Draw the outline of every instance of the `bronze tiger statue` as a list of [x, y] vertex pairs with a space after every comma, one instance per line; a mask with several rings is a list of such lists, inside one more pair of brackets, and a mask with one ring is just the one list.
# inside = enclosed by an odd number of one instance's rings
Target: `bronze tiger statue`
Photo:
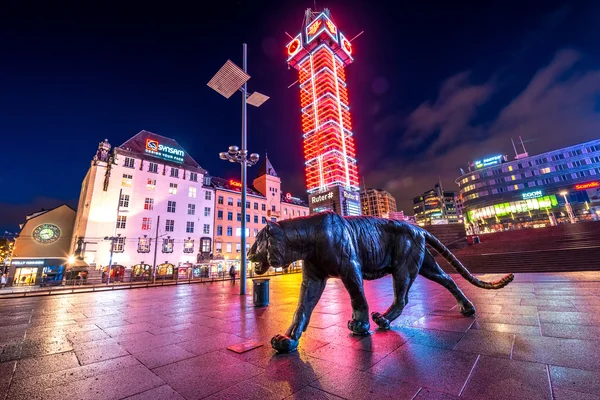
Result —
[[271, 341], [272, 347], [280, 353], [296, 351], [301, 334], [306, 330], [313, 310], [320, 298], [329, 277], [339, 277], [349, 293], [353, 312], [347, 327], [355, 334], [367, 334], [370, 328], [368, 303], [364, 293], [363, 280], [374, 280], [392, 274], [395, 295], [392, 305], [383, 313], [373, 312], [371, 316], [380, 329], [390, 329], [390, 323], [399, 316], [408, 302], [408, 292], [418, 274], [444, 286], [457, 300], [461, 315], [470, 316], [475, 314], [475, 307], [465, 296], [450, 276], [443, 271], [426, 248], [426, 243], [439, 252], [462, 277], [475, 286], [485, 289], [501, 289], [514, 279], [512, 273], [495, 282], [484, 282], [474, 277], [446, 247], [429, 232], [417, 226], [403, 222], [381, 218], [361, 216], [355, 217], [343, 217], [331, 212], [324, 212], [310, 216], [277, 222], [269, 222], [258, 234], [255, 242], [248, 252], [248, 259], [255, 263], [255, 274], [263, 274], [271, 267], [285, 267], [297, 260], [304, 260], [303, 275], [299, 301], [292, 323], [284, 335], [275, 335]]

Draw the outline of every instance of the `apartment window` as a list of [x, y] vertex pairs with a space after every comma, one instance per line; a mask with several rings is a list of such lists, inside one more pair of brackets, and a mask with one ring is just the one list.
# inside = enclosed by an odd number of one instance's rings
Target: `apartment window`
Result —
[[174, 243], [174, 239], [168, 238], [164, 239], [163, 238], [163, 242], [162, 251], [164, 253], [172, 253], [173, 251]]
[[186, 253], [193, 253], [194, 251], [194, 240], [192, 239], [185, 239], [184, 242], [184, 247], [183, 252]]
[[223, 231], [222, 226], [217, 226], [216, 235], [218, 236], [222, 236]]
[[192, 221], [188, 221], [186, 224], [186, 233], [194, 233], [194, 222]]
[[261, 207], [262, 211], [266, 211], [266, 205], [265, 204], [261, 204]]
[[574, 150], [569, 152], [569, 156], [573, 156], [572, 157], [579, 155], [582, 155], [583, 153], [581, 149], [577, 149], [579, 150]]
[[585, 171], [579, 171], [573, 174], [575, 178], [580, 178], [585, 177]]
[[154, 206], [154, 199], [152, 198], [145, 198], [144, 205], [144, 209], [147, 210], [153, 210]]
[[125, 158], [124, 166], [130, 168], [134, 168], [134, 158], [126, 157]]
[[152, 218], [150, 217], [144, 217], [142, 223], [142, 230], [151, 230]]
[[240, 243], [236, 243], [236, 253], [240, 253], [241, 245]]
[[117, 253], [121, 253], [124, 252], [125, 241], [125, 237], [117, 237], [113, 243], [114, 243], [113, 248], [113, 252]]
[[237, 221], [240, 222], [242, 221], [241, 214], [242, 213], [237, 213]]
[[156, 181], [157, 180], [148, 178], [147, 180], [146, 189], [146, 190], [153, 191], [155, 190], [156, 186]]
[[248, 214], [246, 214], [246, 222], [248, 222], [248, 224], [251, 220], [251, 216]]
[[222, 205], [224, 204], [224, 200], [223, 196], [218, 196], [218, 204]]
[[173, 177], [178, 178], [179, 173], [179, 169], [177, 168], [171, 168], [170, 171], [170, 177]]
[[158, 164], [156, 163], [151, 162], [149, 163], [148, 172], [154, 173], [158, 173]]
[[276, 222], [278, 220], [274, 217], [272, 217], [271, 220], [272, 222]]
[[151, 243], [151, 239], [149, 238], [143, 237], [145, 238], [139, 238], [138, 245], [138, 253], [149, 253], [150, 251]]
[[195, 204], [188, 204], [188, 208], [187, 213], [189, 215], [195, 215]]
[[196, 195], [197, 191], [195, 187], [189, 187], [189, 192], [188, 194], [190, 198], [196, 198]]
[[226, 246], [226, 251], [227, 253], [231, 253], [232, 251], [232, 245], [231, 243], [227, 243]]
[[168, 201], [168, 203], [167, 212], [174, 213], [175, 213], [176, 209], [176, 202], [174, 201]]
[[229, 221], [233, 221], [233, 214], [232, 212], [228, 212], [227, 215], [228, 215], [227, 220]]
[[582, 166], [582, 162], [579, 160], [575, 161], [572, 162], [573, 167], [578, 167]]
[[205, 191], [205, 200], [211, 200], [212, 198], [212, 192], [210, 191]]
[[590, 163], [600, 163], [600, 156], [598, 156], [590, 158]]
[[295, 210], [293, 209], [291, 210], [292, 216], [295, 216]]
[[116, 228], [119, 229], [125, 229], [126, 227], [126, 216], [119, 216], [117, 217], [117, 221]]
[[241, 208], [241, 201], [239, 198], [237, 201], [237, 207], [240, 208]]
[[258, 203], [256, 202], [253, 203], [254, 209], [254, 210], [258, 210]]
[[284, 208], [284, 215], [287, 215], [288, 213], [287, 208]]
[[555, 161], [561, 160], [565, 158], [564, 156], [565, 155], [561, 153], [561, 154], [554, 155], [552, 156], [552, 160]]
[[215, 249], [217, 253], [221, 253], [222, 251], [222, 243], [215, 243]]
[[544, 184], [548, 184], [552, 183], [553, 179], [552, 181], [552, 178], [546, 178], [542, 180]]
[[249, 209], [250, 209], [250, 202], [246, 202], [246, 208]]
[[228, 206], [233, 206], [233, 199], [232, 197], [228, 197]]
[[256, 228], [254, 228], [254, 236], [255, 238], [258, 234], [258, 229]]
[[223, 212], [222, 210], [218, 210], [217, 213], [217, 218], [218, 220], [222, 220], [223, 218]]
[[130, 195], [122, 194], [121, 195], [119, 202], [119, 207], [122, 208], [128, 208], [129, 206]]
[[177, 192], [177, 184], [175, 183], [170, 183], [169, 192], [169, 194], [176, 194]]
[[551, 171], [552, 170], [548, 167], [541, 169], [540, 172], [542, 174], [550, 173]]
[[168, 219], [166, 220], [165, 231], [168, 232], [173, 232], [174, 230], [174, 220], [170, 220]]
[[211, 215], [211, 208], [209, 207], [205, 207], [204, 210], [204, 216], [206, 217], [210, 217]]
[[568, 169], [568, 165], [566, 164], [561, 164], [556, 166], [556, 170], [559, 171], [567, 170]]
[[307, 215], [305, 210], [304, 212], [303, 210], [303, 216], [306, 216]]
[[127, 174], [123, 174], [122, 182], [122, 186], [125, 187], [131, 187], [132, 185], [132, 175]]
[[266, 217], [263, 216], [261, 222], [263, 223], [261, 224], [266, 224], [267, 222]]
[[271, 210], [271, 211], [275, 212], [276, 210], [276, 209], [275, 205], [272, 205]]
[[202, 238], [201, 241], [201, 248], [203, 253], [210, 253], [211, 251], [211, 239], [209, 238]]
[[253, 221], [255, 222], [253, 223], [258, 223], [258, 215], [254, 215]]
[[227, 236], [232, 236], [232, 228], [233, 227], [229, 226], [227, 228]]
[[196, 172], [190, 172], [190, 181], [198, 182], [196, 181], [198, 181], [198, 177]]
[[208, 224], [204, 224], [203, 227], [203, 234], [210, 234], [210, 225]]

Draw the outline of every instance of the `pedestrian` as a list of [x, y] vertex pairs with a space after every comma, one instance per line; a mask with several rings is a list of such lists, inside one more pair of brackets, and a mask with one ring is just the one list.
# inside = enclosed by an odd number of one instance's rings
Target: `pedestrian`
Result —
[[6, 286], [7, 282], [7, 275], [5, 274], [3, 274], [1, 278], [1, 287], [2, 289]]
[[235, 281], [236, 273], [234, 265], [231, 265], [229, 272], [229, 274], [232, 280], [232, 283], [235, 284]]

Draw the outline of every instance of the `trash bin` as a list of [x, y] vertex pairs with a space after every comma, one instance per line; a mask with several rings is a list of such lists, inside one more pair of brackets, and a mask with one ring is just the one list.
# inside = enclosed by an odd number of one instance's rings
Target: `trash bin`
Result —
[[269, 302], [269, 279], [253, 279], [253, 291], [254, 295], [253, 296], [254, 306], [259, 307], [268, 306]]

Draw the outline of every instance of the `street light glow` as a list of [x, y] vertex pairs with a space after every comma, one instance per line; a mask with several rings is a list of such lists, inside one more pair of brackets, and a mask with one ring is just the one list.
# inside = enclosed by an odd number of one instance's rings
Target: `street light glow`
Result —
[[565, 196], [569, 193], [566, 191], [561, 191], [559, 194], [563, 196]]

